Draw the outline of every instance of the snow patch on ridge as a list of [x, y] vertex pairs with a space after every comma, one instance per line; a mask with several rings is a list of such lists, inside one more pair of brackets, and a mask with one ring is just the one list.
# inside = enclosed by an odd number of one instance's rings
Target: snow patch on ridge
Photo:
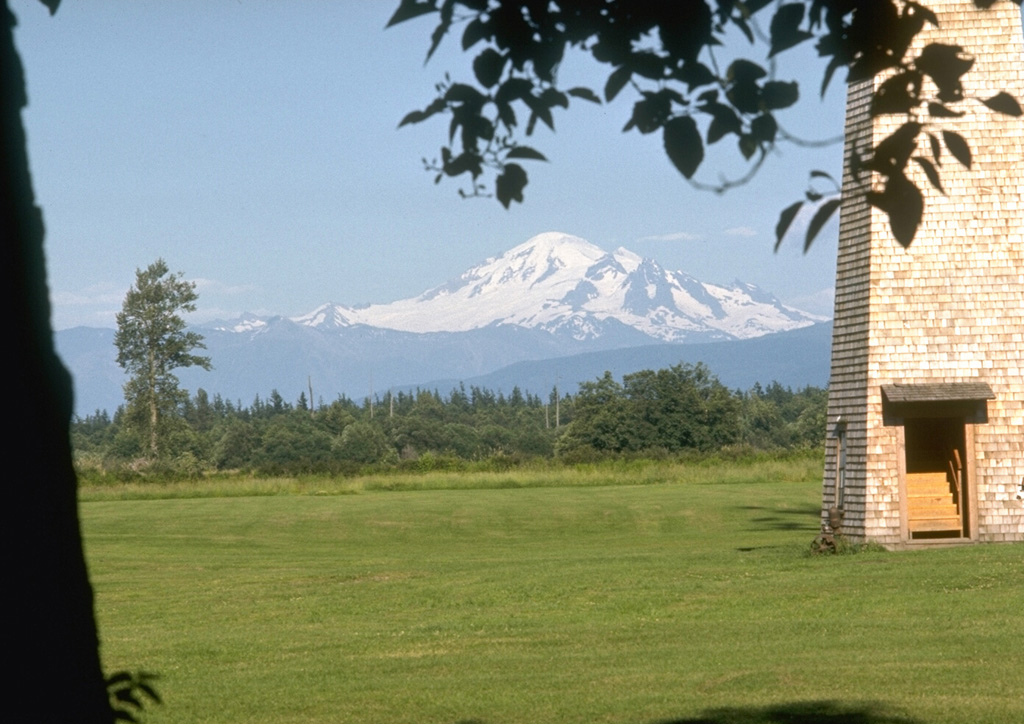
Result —
[[704, 283], [681, 271], [666, 271], [658, 263], [619, 246], [612, 254], [581, 238], [555, 231], [540, 234], [499, 256], [488, 259], [457, 277], [416, 297], [355, 308], [329, 304], [292, 320], [311, 327], [330, 328], [360, 325], [415, 333], [468, 331], [494, 325], [513, 325], [586, 339], [597, 338], [612, 323], [634, 329], [657, 341], [678, 342], [691, 338], [746, 338], [807, 326], [825, 319], [782, 305], [772, 294], [741, 281], [728, 286]]

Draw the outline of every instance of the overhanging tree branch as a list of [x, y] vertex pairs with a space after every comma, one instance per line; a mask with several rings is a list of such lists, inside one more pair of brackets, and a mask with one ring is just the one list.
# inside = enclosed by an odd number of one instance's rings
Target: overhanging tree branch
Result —
[[[937, 16], [923, 4], [907, 0], [708, 0], [685, 3], [632, 2], [628, 0], [401, 0], [388, 26], [437, 12], [440, 19], [431, 36], [428, 60], [445, 36], [460, 28], [463, 51], [475, 52], [472, 81], [439, 83], [437, 96], [425, 109], [408, 114], [399, 126], [443, 115], [449, 118], [448, 144], [441, 148], [440, 160], [425, 164], [438, 181], [470, 175], [473, 197], [493, 194], [504, 207], [523, 199], [529, 175], [514, 158], [545, 159], [539, 151], [520, 144], [520, 135], [531, 136], [539, 122], [554, 131], [556, 109], [568, 109], [571, 97], [601, 103], [599, 92], [582, 86], [561, 90], [558, 69], [567, 51], [583, 52], [611, 70], [602, 91], [604, 102], [612, 102], [628, 87], [636, 100], [623, 130], [660, 135], [669, 161], [695, 187], [720, 192], [751, 180], [777, 143], [797, 141], [781, 129], [775, 114], [798, 103], [800, 94], [797, 82], [774, 77], [774, 59], [810, 41], [823, 61], [821, 94], [842, 68], [849, 82], [885, 76], [874, 97], [872, 114], [906, 116], [907, 124], [875, 147], [862, 149], [860, 168], [878, 174], [882, 184], [866, 198], [887, 215], [898, 242], [910, 245], [921, 218], [920, 190], [906, 175], [906, 166], [922, 137], [929, 142], [932, 157], [912, 156], [932, 186], [941, 189], [937, 159], [942, 147], [965, 166], [970, 156], [968, 142], [953, 131], [935, 132], [942, 120], [969, 112], [961, 106], [971, 100], [961, 81], [973, 61], [960, 46], [915, 42], [926, 28], [938, 24]], [[728, 140], [748, 166], [746, 174], [711, 184], [694, 180], [706, 160], [706, 148]], [[757, 60], [738, 57], [723, 68], [715, 58], [714, 48], [729, 43], [738, 30]], [[997, 113], [1020, 116], [1022, 107], [1007, 93], [975, 99]], [[975, 7], [988, 8], [999, 0], [972, 0]]]

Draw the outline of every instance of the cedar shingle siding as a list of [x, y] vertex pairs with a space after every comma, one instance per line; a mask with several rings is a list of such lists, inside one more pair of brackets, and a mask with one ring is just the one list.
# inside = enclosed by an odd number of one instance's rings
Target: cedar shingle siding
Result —
[[[907, 171], [925, 193], [925, 215], [912, 245], [906, 250], [892, 237], [886, 216], [866, 203], [862, 193], [870, 177], [853, 178], [848, 169], [851, 149], [885, 137], [906, 120], [895, 115], [871, 120], [868, 107], [877, 80], [851, 84], [848, 91], [844, 200], [841, 210], [828, 419], [829, 426], [823, 488], [823, 523], [836, 500], [838, 452], [843, 445], [843, 533], [855, 540], [871, 540], [893, 548], [934, 541], [1024, 541], [1024, 501], [1017, 499], [1024, 481], [1024, 119], [997, 114], [972, 101], [964, 118], [942, 120], [942, 128], [958, 132], [970, 142], [974, 160], [969, 171], [944, 150], [940, 172], [945, 195], [935, 191], [913, 161]], [[926, 29], [927, 41], [963, 45], [976, 59], [964, 80], [968, 97], [987, 98], [1005, 90], [1024, 102], [1024, 47], [1019, 6], [1003, 2], [988, 10], [977, 10], [969, 0], [933, 0], [926, 4], [938, 13], [942, 26]], [[963, 520], [961, 529], [943, 531], [916, 518], [924, 507], [913, 501], [918, 477], [947, 473], [950, 496]]]

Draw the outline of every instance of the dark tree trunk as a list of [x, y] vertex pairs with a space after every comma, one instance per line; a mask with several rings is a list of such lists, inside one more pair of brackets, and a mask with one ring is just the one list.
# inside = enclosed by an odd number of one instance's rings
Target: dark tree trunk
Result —
[[8, 346], [7, 388], [14, 391], [12, 426], [3, 432], [7, 449], [3, 507], [6, 550], [4, 653], [8, 663], [4, 676], [7, 693], [0, 705], [0, 718], [7, 721], [113, 722], [99, 660], [92, 591], [85, 566], [78, 517], [75, 476], [68, 432], [72, 398], [70, 378], [54, 352], [43, 251], [43, 223], [31, 187], [21, 109], [26, 103], [24, 74], [13, 41], [14, 16], [5, 2], [0, 57], [0, 232], [2, 285], [9, 296], [5, 309], [11, 320], [13, 343]]

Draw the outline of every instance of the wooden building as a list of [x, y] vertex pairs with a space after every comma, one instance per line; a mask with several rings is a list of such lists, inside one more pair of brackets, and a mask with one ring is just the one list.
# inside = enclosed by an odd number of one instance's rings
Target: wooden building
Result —
[[925, 4], [939, 14], [940, 28], [925, 30], [926, 41], [962, 45], [975, 61], [964, 77], [969, 106], [963, 118], [942, 119], [934, 134], [947, 129], [966, 137], [974, 154], [969, 170], [944, 149], [939, 169], [945, 195], [933, 189], [913, 160], [908, 173], [925, 193], [924, 219], [910, 248], [903, 248], [891, 234], [887, 216], [865, 202], [866, 184], [879, 182], [866, 173], [857, 178], [848, 170], [851, 152], [887, 136], [907, 119], [898, 116], [870, 117], [871, 94], [881, 79], [851, 85], [848, 91], [844, 198], [841, 210], [822, 515], [826, 526], [833, 507], [842, 511], [841, 533], [855, 541], [873, 541], [894, 548], [938, 543], [1024, 541], [1024, 118], [997, 114], [973, 99], [985, 99], [1005, 90], [1024, 103], [1024, 39], [1019, 6], [1005, 1], [981, 11], [969, 0], [931, 0]]

